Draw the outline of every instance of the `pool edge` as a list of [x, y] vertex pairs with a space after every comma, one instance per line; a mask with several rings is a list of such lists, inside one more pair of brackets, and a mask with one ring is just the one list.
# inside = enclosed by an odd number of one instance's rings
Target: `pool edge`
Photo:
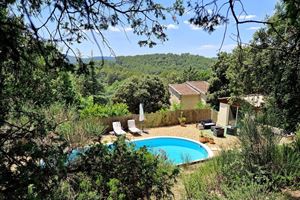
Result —
[[191, 162], [186, 163], [182, 163], [176, 164], [178, 166], [188, 164], [194, 164], [196, 163], [205, 161], [211, 159], [214, 155], [214, 154], [210, 148], [206, 145], [198, 141], [191, 139], [183, 137], [173, 136], [152, 136], [154, 137], [141, 138], [129, 140], [127, 140], [131, 142], [133, 141], [137, 141], [150, 139], [163, 138], [172, 138], [185, 140], [196, 143], [197, 144], [201, 146], [207, 151], [208, 155], [208, 157], [206, 158], [195, 160]]

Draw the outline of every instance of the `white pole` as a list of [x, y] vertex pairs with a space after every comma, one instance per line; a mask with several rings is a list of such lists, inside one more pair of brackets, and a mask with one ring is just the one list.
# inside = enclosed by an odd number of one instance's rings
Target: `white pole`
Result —
[[236, 118], [235, 123], [235, 128], [237, 125], [238, 115], [239, 107], [237, 106]]

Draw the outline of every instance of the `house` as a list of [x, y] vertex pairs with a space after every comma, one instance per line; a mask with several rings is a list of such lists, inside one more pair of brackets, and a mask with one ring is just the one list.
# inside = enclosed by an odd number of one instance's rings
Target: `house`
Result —
[[258, 94], [250, 94], [248, 95], [239, 97], [233, 101], [232, 101], [230, 97], [223, 97], [219, 98], [220, 105], [219, 108], [218, 115], [217, 124], [224, 127], [229, 125], [236, 126], [237, 121], [239, 112], [239, 108], [240, 108], [242, 103], [247, 103], [251, 105], [252, 105], [255, 110], [259, 110], [263, 106], [265, 102], [264, 100], [265, 96]]
[[170, 100], [171, 105], [174, 104], [180, 104], [182, 105], [182, 109], [192, 109], [196, 108], [199, 101], [201, 101], [205, 104], [206, 102], [208, 89], [209, 87], [209, 83], [205, 81], [187, 81], [187, 82], [180, 84], [169, 84]]

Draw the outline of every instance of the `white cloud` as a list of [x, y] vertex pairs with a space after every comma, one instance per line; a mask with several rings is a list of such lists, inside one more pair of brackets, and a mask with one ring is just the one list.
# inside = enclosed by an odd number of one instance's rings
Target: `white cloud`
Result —
[[124, 27], [126, 28], [120, 27], [122, 28], [117, 27], [109, 26], [108, 30], [112, 32], [121, 32], [122, 31], [129, 32], [133, 30], [131, 27]]
[[251, 19], [256, 18], [256, 15], [240, 15], [239, 14], [238, 19], [244, 20], [248, 20]]
[[[202, 45], [197, 49], [202, 50], [211, 50], [218, 51], [220, 47], [221, 44], [206, 44]], [[221, 51], [224, 51], [229, 52], [233, 50], [236, 46], [236, 44], [226, 44], [222, 46]]]
[[167, 27], [166, 28], [169, 30], [174, 29], [172, 30], [179, 29], [179, 28], [177, 25], [173, 24], [169, 24], [165, 26]]
[[221, 51], [228, 51], [226, 52], [231, 51], [238, 45], [236, 44], [225, 44], [227, 45], [223, 45]]
[[251, 27], [247, 28], [247, 30], [257, 30], [261, 28], [262, 27]]
[[189, 21], [185, 20], [184, 23], [188, 25], [189, 25], [190, 29], [193, 30], [201, 30], [201, 27], [199, 27], [190, 23]]
[[129, 32], [133, 30], [133, 28], [129, 27], [128, 27], [124, 28], [124, 30], [125, 32]]
[[216, 45], [210, 44], [204, 44], [206, 45], [202, 45], [198, 48], [202, 50], [212, 49], [216, 49], [218, 47]]
[[[189, 25], [190, 29], [193, 30], [202, 30], [202, 27], [197, 26], [193, 24], [190, 24], [190, 22], [186, 20], [183, 22], [188, 25]], [[224, 25], [217, 25], [219, 26], [214, 26], [214, 29], [217, 29], [223, 26]]]
[[112, 32], [121, 32], [121, 30], [119, 28], [115, 27], [109, 26], [108, 30]]

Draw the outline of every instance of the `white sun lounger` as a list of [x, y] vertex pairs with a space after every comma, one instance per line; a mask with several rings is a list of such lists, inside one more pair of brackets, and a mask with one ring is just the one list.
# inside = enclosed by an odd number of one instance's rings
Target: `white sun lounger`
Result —
[[122, 129], [121, 124], [120, 122], [114, 122], [112, 123], [113, 129], [113, 130], [117, 136], [126, 134], [126, 132]]
[[135, 120], [129, 120], [127, 121], [128, 123], [128, 128], [131, 133], [137, 134], [141, 134], [143, 132], [141, 130], [137, 128], [135, 124]]

